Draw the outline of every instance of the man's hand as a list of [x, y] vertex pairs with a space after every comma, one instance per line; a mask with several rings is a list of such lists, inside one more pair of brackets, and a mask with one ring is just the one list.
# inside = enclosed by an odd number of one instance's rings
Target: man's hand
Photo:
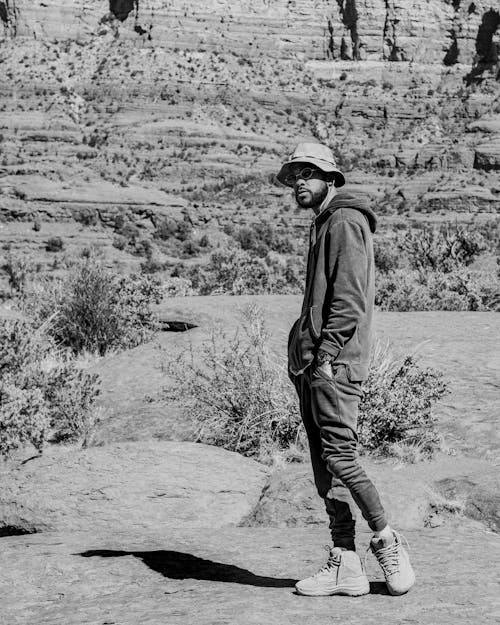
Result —
[[322, 373], [328, 377], [333, 379], [333, 374], [332, 367], [330, 361], [327, 361], [322, 364], [318, 366], [319, 371], [320, 369]]
[[333, 375], [331, 363], [331, 356], [327, 353], [320, 349], [316, 357], [316, 365], [319, 370], [326, 376], [333, 379]]

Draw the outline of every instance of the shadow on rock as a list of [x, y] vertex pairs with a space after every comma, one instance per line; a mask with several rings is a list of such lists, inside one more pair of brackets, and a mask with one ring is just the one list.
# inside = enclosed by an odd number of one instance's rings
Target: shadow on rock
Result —
[[388, 595], [390, 594], [388, 590], [385, 582], [379, 581], [370, 581], [370, 594]]
[[194, 579], [211, 581], [236, 583], [260, 587], [271, 587], [280, 588], [293, 587], [297, 580], [286, 578], [275, 578], [257, 575], [245, 569], [233, 565], [211, 561], [190, 554], [174, 551], [129, 551], [107, 550], [91, 550], [77, 554], [83, 557], [114, 557], [133, 556], [139, 558], [150, 568], [166, 577], [174, 579]]

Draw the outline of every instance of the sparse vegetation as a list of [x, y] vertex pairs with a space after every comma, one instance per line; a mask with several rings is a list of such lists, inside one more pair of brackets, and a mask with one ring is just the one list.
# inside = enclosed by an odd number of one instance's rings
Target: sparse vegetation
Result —
[[373, 452], [389, 454], [393, 453], [393, 447], [402, 444], [420, 449], [423, 455], [430, 456], [439, 448], [441, 440], [432, 411], [433, 404], [443, 396], [447, 389], [441, 373], [434, 369], [420, 367], [412, 354], [399, 359], [394, 357], [387, 346], [377, 343], [373, 351], [369, 377], [364, 386], [365, 394], [360, 406], [360, 412], [358, 428], [360, 444], [365, 452]]
[[0, 268], [7, 276], [11, 294], [22, 294], [26, 289], [30, 278], [39, 268], [28, 255], [23, 255], [16, 253], [9, 252]]
[[4, 456], [27, 444], [32, 444], [40, 453], [47, 439], [58, 442], [80, 440], [85, 443], [91, 433], [93, 422], [93, 405], [98, 393], [98, 377], [77, 368], [74, 360], [57, 349], [54, 341], [46, 332], [50, 322], [39, 328], [27, 322], [1, 320], [0, 328], [0, 456]]
[[137, 345], [151, 337], [157, 326], [151, 306], [161, 300], [162, 292], [159, 281], [143, 275], [122, 276], [107, 269], [99, 262], [92, 257], [77, 264], [70, 269], [66, 278], [46, 284], [26, 297], [24, 304], [26, 310], [40, 323], [52, 318], [47, 330], [61, 346], [66, 347], [76, 353], [84, 351], [96, 352], [102, 355], [112, 348], [129, 348]]
[[[230, 337], [220, 328], [214, 328], [210, 338], [201, 349], [187, 351], [177, 361], [166, 361], [165, 370], [174, 382], [166, 392], [168, 398], [182, 402], [185, 407], [186, 418], [193, 422], [195, 440], [220, 446], [269, 463], [277, 452], [297, 458], [297, 451], [304, 451], [306, 444], [295, 391], [288, 380], [285, 368], [271, 351], [262, 310], [254, 306], [243, 311], [241, 329]], [[365, 385], [365, 396], [360, 406], [359, 435], [361, 449], [366, 453], [389, 455], [399, 453], [402, 444], [419, 448], [421, 456], [431, 456], [442, 442], [431, 410], [434, 404], [446, 391], [446, 386], [439, 371], [420, 368], [412, 354], [396, 360], [387, 349], [377, 345], [373, 353], [369, 378]]]
[[64, 243], [61, 237], [52, 237], [47, 240], [45, 247], [46, 252], [59, 252], [63, 250], [64, 248]]
[[287, 379], [286, 369], [279, 365], [269, 349], [269, 336], [264, 323], [262, 312], [255, 306], [244, 310], [241, 331], [229, 336], [220, 328], [214, 328], [210, 338], [196, 354], [191, 350], [183, 354], [181, 358], [167, 363], [166, 372], [175, 379], [175, 387], [166, 392], [169, 398], [185, 401], [186, 416], [195, 423], [195, 440], [223, 447], [257, 459], [263, 462], [269, 462], [275, 452], [285, 450], [292, 445], [303, 448], [305, 439], [294, 391]]
[[[428, 225], [397, 232], [396, 236], [385, 242], [375, 241], [375, 262], [379, 272], [376, 283], [376, 303], [381, 309], [399, 311], [438, 310], [477, 311], [500, 310], [500, 276], [497, 268], [491, 269], [492, 262], [497, 251], [495, 237], [486, 238], [478, 228], [453, 223], [443, 225], [439, 228]], [[481, 259], [486, 260], [488, 255], [492, 259], [486, 267], [478, 264]]]

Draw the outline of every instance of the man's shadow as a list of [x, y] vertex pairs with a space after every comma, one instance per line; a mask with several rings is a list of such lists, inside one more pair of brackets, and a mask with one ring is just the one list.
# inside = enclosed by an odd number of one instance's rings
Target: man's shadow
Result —
[[[146, 566], [168, 578], [181, 580], [188, 579], [235, 583], [259, 587], [284, 588], [293, 588], [298, 580], [290, 578], [276, 578], [258, 575], [237, 566], [205, 559], [184, 552], [162, 550], [158, 551], [137, 551], [99, 550], [86, 551], [78, 554], [83, 557], [113, 557], [133, 556], [143, 561]], [[388, 594], [385, 583], [379, 582], [370, 582], [370, 594]]]
[[146, 566], [168, 578], [175, 579], [195, 579], [208, 581], [227, 582], [262, 587], [270, 587], [279, 588], [294, 587], [297, 580], [289, 578], [276, 578], [257, 575], [247, 570], [234, 565], [217, 562], [205, 559], [186, 553], [162, 550], [158, 551], [126, 551], [104, 550], [90, 550], [79, 554], [84, 557], [114, 557], [133, 556], [142, 560]]

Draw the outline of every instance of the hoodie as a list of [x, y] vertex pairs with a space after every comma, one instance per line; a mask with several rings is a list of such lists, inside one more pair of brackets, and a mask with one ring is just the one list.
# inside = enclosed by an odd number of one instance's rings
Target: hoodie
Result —
[[372, 333], [372, 322], [374, 302], [374, 266], [372, 233], [376, 230], [376, 217], [363, 199], [342, 191], [333, 197], [314, 219], [311, 227], [304, 299], [300, 318], [294, 324], [289, 335], [288, 348], [289, 373], [292, 380], [310, 366], [319, 350], [329, 353], [333, 364], [345, 364], [351, 381], [364, 381], [368, 375]]

